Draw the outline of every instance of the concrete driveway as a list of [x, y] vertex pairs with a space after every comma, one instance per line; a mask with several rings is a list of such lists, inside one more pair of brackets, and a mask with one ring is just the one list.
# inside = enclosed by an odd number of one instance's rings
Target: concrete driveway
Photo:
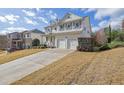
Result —
[[0, 82], [1, 86], [3, 83], [4, 85], [13, 83], [14, 82], [17, 80], [18, 80], [38, 70], [56, 61], [73, 52], [73, 50], [63, 49], [51, 49], [41, 52], [28, 56], [12, 61], [11, 62], [0, 65]]

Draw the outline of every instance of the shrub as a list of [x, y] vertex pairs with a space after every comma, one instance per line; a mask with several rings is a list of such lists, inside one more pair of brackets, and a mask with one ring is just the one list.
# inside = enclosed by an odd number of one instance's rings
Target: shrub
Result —
[[124, 32], [120, 32], [118, 35], [118, 36], [120, 40], [120, 41], [124, 41]]
[[108, 45], [112, 48], [123, 47], [124, 47], [124, 42], [118, 41], [113, 41]]
[[99, 51], [99, 47], [93, 47], [93, 51], [95, 52]]
[[106, 45], [102, 45], [99, 49], [100, 50], [108, 50], [112, 48], [108, 45], [110, 44], [104, 44]]
[[47, 45], [45, 44], [41, 44], [42, 49], [43, 48], [47, 48]]

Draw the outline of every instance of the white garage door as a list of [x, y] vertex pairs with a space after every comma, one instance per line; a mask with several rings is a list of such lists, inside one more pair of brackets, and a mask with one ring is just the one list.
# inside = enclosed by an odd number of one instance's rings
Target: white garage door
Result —
[[71, 49], [76, 49], [78, 45], [78, 43], [77, 39], [69, 39], [68, 42], [68, 48]]
[[58, 48], [66, 48], [66, 44], [65, 39], [58, 39]]

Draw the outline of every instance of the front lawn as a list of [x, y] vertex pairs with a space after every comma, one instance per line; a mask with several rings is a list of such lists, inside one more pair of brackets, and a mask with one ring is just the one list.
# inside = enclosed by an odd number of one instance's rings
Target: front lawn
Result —
[[36, 53], [42, 51], [46, 49], [24, 49], [26, 50], [21, 50], [10, 53], [6, 54], [2, 54], [0, 57], [0, 64], [6, 63], [13, 60], [23, 57]]
[[124, 84], [124, 48], [116, 48], [107, 51], [97, 52], [98, 53], [92, 52], [75, 52], [67, 56], [48, 66], [33, 73], [14, 83], [12, 84], [18, 84], [20, 85], [25, 84], [29, 85], [31, 84], [35, 85], [54, 84], [77, 84], [75, 85], [80, 84], [102, 84], [100, 85], [107, 84], [107, 85], [114, 84]]
[[75, 52], [71, 54], [70, 54], [67, 56], [48, 66], [38, 71], [31, 74], [23, 79], [16, 82], [13, 84], [71, 84], [75, 83], [75, 81], [79, 78], [80, 72], [86, 71], [85, 70], [89, 65], [91, 61], [95, 57], [97, 53], [93, 52]]
[[4, 51], [0, 49], [0, 52]]

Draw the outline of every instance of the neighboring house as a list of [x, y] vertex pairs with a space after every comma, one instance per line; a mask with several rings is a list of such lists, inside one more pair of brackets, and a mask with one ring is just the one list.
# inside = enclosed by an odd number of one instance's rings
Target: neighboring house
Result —
[[7, 36], [5, 35], [0, 35], [0, 49], [6, 49], [7, 47]]
[[102, 45], [107, 43], [108, 42], [107, 37], [105, 33], [104, 29], [100, 29], [100, 30], [96, 32], [95, 38], [95, 42], [96, 41], [98, 45]]
[[43, 40], [42, 42], [42, 36], [44, 33], [40, 31], [35, 29], [35, 30], [28, 31], [18, 32], [11, 33], [7, 35], [8, 43], [8, 48], [14, 49], [18, 49], [31, 48], [32, 47], [32, 43], [35, 39], [36, 42], [36, 40], [40, 43], [38, 44], [42, 44]]
[[23, 47], [23, 42], [22, 33], [16, 32], [8, 34], [7, 35], [7, 42], [8, 40], [7, 46], [8, 48], [17, 49], [22, 49]]
[[[46, 31], [45, 37], [46, 35], [45, 43], [46, 41], [47, 45], [56, 47], [57, 48], [75, 49], [77, 48], [78, 44], [78, 39], [79, 37], [84, 38], [82, 37], [87, 38], [87, 37], [89, 38], [91, 37], [91, 33], [89, 32], [84, 31], [84, 26], [82, 25], [86, 23], [83, 23], [83, 18], [74, 14], [70, 13], [67, 13], [61, 20], [57, 20], [51, 23], [49, 26], [45, 27], [45, 33]], [[87, 23], [88, 25], [89, 26], [90, 26], [89, 21], [89, 19]]]

